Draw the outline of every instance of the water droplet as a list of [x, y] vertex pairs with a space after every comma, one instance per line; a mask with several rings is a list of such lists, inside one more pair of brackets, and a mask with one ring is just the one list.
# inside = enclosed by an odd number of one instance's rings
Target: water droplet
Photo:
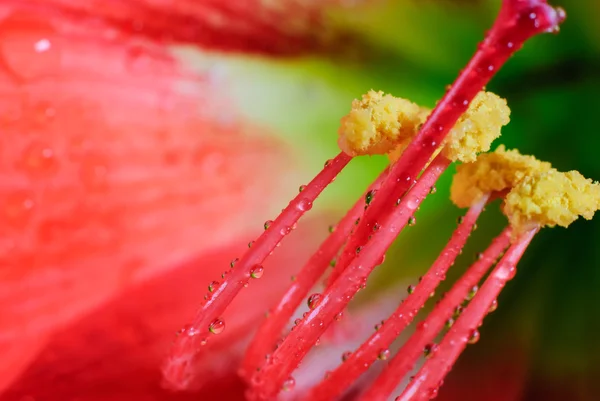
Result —
[[295, 386], [295, 379], [292, 377], [290, 377], [284, 381], [282, 386], [282, 390], [285, 391], [292, 391]]
[[375, 330], [377, 331], [381, 329], [384, 323], [384, 321], [380, 321], [382, 322], [376, 324], [374, 327]]
[[370, 192], [369, 190], [365, 196], [365, 201], [366, 205], [369, 205], [372, 201], [374, 197], [376, 192], [375, 190], [371, 190]]
[[454, 318], [449, 318], [445, 323], [445, 327], [448, 329], [452, 327], [455, 321]]
[[303, 321], [299, 318], [296, 318], [298, 319], [295, 319], [294, 324], [294, 325], [298, 325]]
[[79, 172], [80, 178], [84, 186], [89, 190], [96, 191], [106, 189], [108, 178], [108, 169], [105, 163], [97, 157], [93, 156], [87, 156], [82, 162]]
[[331, 260], [329, 264], [330, 266], [331, 267], [335, 267], [336, 263], [336, 259], [335, 258]]
[[383, 349], [379, 351], [377, 358], [380, 360], [386, 360], [389, 358], [390, 354], [390, 350], [388, 349]]
[[221, 278], [224, 279], [225, 279], [225, 277], [229, 274], [227, 273], [229, 272], [225, 271], [221, 274]]
[[225, 324], [222, 320], [217, 318], [209, 325], [208, 329], [211, 333], [216, 335], [222, 333], [225, 328]]
[[3, 61], [2, 66], [17, 79], [26, 81], [56, 75], [61, 65], [60, 37], [52, 25], [44, 19], [23, 13], [14, 13], [3, 20], [0, 24], [0, 56]]
[[32, 192], [23, 190], [24, 191], [18, 191], [8, 194], [3, 203], [3, 214], [8, 224], [12, 226], [21, 227], [27, 224], [32, 214], [35, 204], [33, 194]]
[[474, 223], [471, 230], [473, 233], [476, 229], [477, 231], [478, 225], [476, 223]]
[[297, 206], [296, 206], [299, 211], [303, 211], [303, 212], [307, 211], [311, 209], [313, 204], [309, 199], [303, 198], [298, 201]]
[[431, 186], [429, 192], [429, 194], [434, 194], [438, 191], [437, 190], [436, 186]]
[[480, 253], [476, 253], [475, 256], [475, 260], [481, 260], [483, 257], [483, 253], [479, 252]]
[[288, 226], [285, 226], [281, 228], [280, 233], [283, 237], [284, 236], [290, 233], [292, 229]]
[[333, 233], [335, 231], [336, 227], [335, 225], [329, 225], [328, 229], [329, 233]]
[[255, 241], [250, 241], [248, 244], [248, 248], [251, 248], [253, 246], [254, 242]]
[[478, 342], [480, 337], [480, 334], [478, 330], [473, 330], [470, 335], [468, 339], [468, 343], [470, 344], [474, 344]]
[[354, 223], [356, 224], [354, 225], [359, 225], [360, 222], [360, 218], [357, 218]]
[[239, 260], [239, 258], [233, 258], [235, 259], [231, 260], [230, 264], [230, 268], [234, 268], [234, 267], [237, 263]]
[[490, 313], [495, 311], [498, 307], [498, 302], [495, 298], [492, 302], [488, 311]]
[[353, 354], [349, 351], [347, 351], [343, 353], [341, 357], [342, 361], [343, 362], [344, 362]]
[[470, 301], [476, 294], [478, 290], [478, 286], [476, 285], [472, 287], [466, 297], [466, 300]]
[[264, 229], [266, 230], [270, 227], [273, 222], [272, 220], [267, 220], [264, 224]]
[[401, 198], [398, 198], [395, 203], [396, 206], [399, 206], [401, 202]]
[[412, 217], [409, 217], [408, 221], [408, 225], [410, 226], [414, 226], [416, 223], [416, 218], [414, 216], [410, 216]]
[[299, 188], [299, 192], [303, 192], [306, 188], [306, 185], [301, 185]]
[[341, 320], [343, 316], [343, 312], [340, 312], [335, 315], [334, 314], [334, 319], [335, 321], [339, 321]]
[[250, 276], [255, 279], [258, 279], [262, 277], [264, 270], [263, 266], [259, 265], [257, 265], [250, 270]]
[[26, 170], [31, 176], [38, 176], [48, 174], [54, 172], [58, 164], [55, 158], [55, 153], [50, 147], [40, 143], [34, 143], [24, 150], [20, 166]]
[[408, 295], [409, 294], [413, 294], [415, 290], [416, 287], [413, 285], [409, 285], [407, 288]]
[[464, 221], [464, 216], [459, 216], [457, 219], [457, 223], [460, 224], [462, 224]]
[[307, 301], [307, 302], [309, 309], [313, 310], [320, 304], [321, 300], [321, 294], [317, 293], [310, 295], [309, 297]]
[[355, 251], [357, 255], [361, 252], [362, 248], [360, 245], [359, 247], [357, 247]]
[[220, 283], [217, 281], [212, 281], [208, 286], [208, 291], [210, 292], [214, 292], [218, 287]]
[[425, 346], [423, 352], [425, 358], [427, 358], [431, 356], [437, 350], [438, 346], [437, 344], [433, 343]]
[[453, 316], [455, 319], [459, 317], [463, 311], [464, 308], [463, 307], [459, 305], [454, 310]]
[[332, 161], [330, 158], [329, 160], [328, 160], [324, 163], [324, 167], [327, 167], [331, 165]]

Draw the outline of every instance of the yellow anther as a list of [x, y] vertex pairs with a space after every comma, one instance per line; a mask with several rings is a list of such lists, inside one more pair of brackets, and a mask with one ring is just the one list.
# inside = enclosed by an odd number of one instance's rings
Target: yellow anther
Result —
[[506, 100], [490, 92], [479, 92], [473, 100], [466, 111], [451, 130], [445, 142], [442, 154], [452, 161], [471, 162], [475, 161], [479, 153], [489, 151], [492, 142], [500, 136], [502, 127], [506, 125], [510, 120], [510, 109], [508, 108]]
[[408, 100], [387, 95], [382, 92], [369, 91], [367, 94], [363, 95], [362, 100], [354, 100], [349, 114], [342, 118], [338, 142], [340, 149], [351, 156], [363, 155], [384, 154], [389, 153], [405, 140], [413, 137], [421, 121], [420, 116], [420, 107]]
[[581, 216], [588, 220], [592, 218], [596, 210], [600, 209], [600, 184], [584, 177], [578, 171], [571, 171], [565, 173], [553, 169], [523, 178], [505, 197], [504, 211], [511, 224], [517, 232], [524, 230], [533, 225], [546, 226], [552, 227], [556, 225], [566, 227]]
[[451, 188], [451, 199], [457, 206], [462, 208], [469, 207], [480, 199], [485, 194], [510, 190], [526, 177], [549, 171], [551, 167], [550, 163], [539, 161], [535, 157], [521, 154], [516, 150], [506, 150], [502, 144], [493, 152], [479, 155], [473, 163], [465, 163], [457, 166], [457, 172], [453, 180]]

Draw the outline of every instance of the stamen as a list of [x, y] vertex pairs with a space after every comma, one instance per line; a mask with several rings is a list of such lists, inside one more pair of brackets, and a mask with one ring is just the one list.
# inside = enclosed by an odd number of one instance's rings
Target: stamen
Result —
[[426, 362], [396, 401], [412, 401], [429, 400], [437, 393], [442, 381], [466, 346], [469, 340], [489, 311], [495, 300], [507, 282], [515, 276], [516, 266], [522, 255], [538, 230], [537, 228], [529, 231], [520, 236], [517, 241], [510, 246], [503, 257], [486, 280], [475, 296], [443, 339], [433, 356]]
[[[193, 322], [185, 331], [191, 331], [195, 335], [180, 335], [175, 338], [173, 346], [163, 368], [164, 386], [179, 388], [186, 388], [189, 384], [193, 367], [193, 359], [198, 355], [198, 351], [206, 344], [212, 334], [218, 334], [214, 329], [214, 323], [219, 322], [219, 327], [223, 325], [220, 317], [226, 308], [249, 280], [251, 276], [253, 267], [260, 266], [279, 243], [291, 230], [291, 228], [305, 212], [311, 209], [313, 202], [324, 189], [351, 160], [351, 156], [342, 152], [335, 158], [326, 164], [324, 168], [289, 204], [275, 220], [265, 227], [265, 231], [228, 273], [224, 281], [215, 289], [207, 294]], [[221, 327], [218, 332], [222, 331]]]
[[[505, 0], [496, 22], [470, 62], [438, 104], [400, 158], [390, 169], [389, 173], [361, 219], [355, 233], [349, 239], [341, 255], [339, 276], [322, 296], [313, 299], [311, 310], [274, 353], [261, 371], [252, 377], [253, 393], [260, 399], [269, 399], [275, 396], [286, 383], [290, 383], [290, 375], [338, 313], [342, 311], [358, 290], [363, 286], [369, 274], [382, 258], [388, 247], [407, 223], [438, 178], [451, 162], [443, 155], [435, 156], [440, 150], [449, 132], [466, 110], [473, 99], [508, 58], [530, 37], [540, 32], [557, 30], [564, 17], [562, 10], [550, 7], [545, 0]], [[259, 277], [263, 274], [262, 263], [288, 233], [300, 217], [311, 208], [314, 201], [324, 189], [348, 163], [354, 154], [372, 153], [380, 145], [391, 145], [400, 139], [401, 127], [395, 125], [401, 117], [415, 120], [404, 128], [413, 129], [422, 116], [411, 104], [393, 101], [383, 97], [375, 99], [373, 111], [385, 110], [384, 119], [369, 113], [369, 123], [384, 122], [384, 127], [367, 124], [376, 142], [368, 141], [366, 152], [361, 148], [353, 154], [341, 153], [320, 172], [283, 211], [279, 218], [264, 225], [266, 231], [225, 276], [221, 285], [209, 285], [209, 291], [192, 324], [176, 339], [163, 369], [163, 377], [166, 385], [178, 389], [187, 388], [193, 378], [194, 365], [201, 357], [199, 352], [211, 337], [223, 331], [226, 324], [219, 318], [234, 298], [247, 284], [251, 277]], [[305, 274], [307, 281], [299, 285], [298, 291], [304, 291], [318, 269]], [[390, 115], [386, 104], [398, 106], [395, 110], [402, 115]], [[276, 326], [281, 324], [288, 309], [278, 317]]]
[[[283, 330], [293, 313], [298, 307], [311, 289], [326, 270], [343, 245], [355, 225], [355, 221], [362, 216], [364, 209], [364, 202], [362, 197], [348, 212], [335, 227], [335, 229], [323, 243], [298, 274], [286, 292], [258, 330], [245, 355], [242, 365], [242, 376], [248, 378], [259, 367], [264, 363], [265, 355], [274, 351], [276, 343], [279, 339]], [[367, 190], [367, 194], [378, 189], [387, 174], [387, 168]]]
[[555, 9], [548, 5], [545, 0], [505, 0], [502, 5], [499, 15], [485, 39], [460, 75], [432, 112], [419, 132], [404, 151], [401, 158], [392, 167], [390, 173], [373, 202], [361, 220], [359, 227], [349, 240], [339, 260], [340, 268], [347, 266], [354, 256], [354, 250], [364, 246], [376, 222], [385, 216], [390, 201], [401, 198], [414, 183], [418, 174], [423, 170], [455, 124], [466, 110], [473, 99], [514, 52], [521, 48], [525, 41], [539, 33], [556, 30], [565, 17], [563, 9]]
[[447, 272], [463, 248], [475, 224], [487, 201], [486, 197], [471, 207], [447, 244], [429, 270], [422, 278], [412, 292], [399, 306], [396, 310], [370, 338], [366, 341], [323, 381], [313, 388], [306, 399], [313, 401], [322, 401], [334, 399], [350, 386], [378, 358], [378, 354], [381, 349], [388, 349], [391, 344], [410, 323], [429, 298], [431, 293], [435, 290], [441, 281], [445, 279]]
[[485, 274], [509, 245], [512, 231], [510, 228], [506, 228], [503, 232], [494, 239], [490, 245], [472, 265], [436, 305], [434, 309], [423, 322], [418, 325], [416, 331], [402, 347], [381, 374], [361, 396], [359, 401], [386, 401], [399, 383], [412, 368], [427, 346], [431, 344], [447, 323], [453, 316], [456, 306], [461, 304], [473, 287], [478, 284]]
[[396, 207], [395, 202], [389, 206], [392, 211], [381, 223], [382, 229], [372, 232], [372, 240], [357, 252], [356, 258], [332, 285], [321, 296], [319, 302], [299, 323], [287, 336], [262, 369], [253, 377], [254, 393], [257, 399], [271, 399], [281, 390], [281, 386], [331, 323], [336, 315], [342, 311], [365, 282], [368, 276], [391, 244], [421, 203], [429, 193], [431, 188], [450, 163], [446, 158], [440, 155], [433, 160], [429, 166], [423, 173], [419, 180]]
[[[501, 130], [504, 125], [508, 124], [510, 111], [505, 100], [490, 92], [479, 92], [464, 114], [460, 118], [456, 125], [451, 130], [441, 150], [442, 154], [451, 161], [471, 162], [476, 160], [478, 154], [489, 150], [492, 142], [501, 135]], [[414, 128], [414, 121], [407, 117], [407, 113], [402, 113], [404, 132], [396, 137], [400, 144], [388, 155], [391, 163], [395, 163], [399, 158], [417, 132], [410, 132], [408, 128]], [[355, 247], [347, 246], [326, 284], [330, 286], [353, 259]], [[412, 118], [417, 121], [425, 119], [430, 112], [422, 107], [419, 111], [413, 110]], [[382, 147], [380, 138], [377, 147]], [[407, 102], [402, 99], [396, 99], [400, 101]], [[375, 225], [372, 229], [379, 228]]]

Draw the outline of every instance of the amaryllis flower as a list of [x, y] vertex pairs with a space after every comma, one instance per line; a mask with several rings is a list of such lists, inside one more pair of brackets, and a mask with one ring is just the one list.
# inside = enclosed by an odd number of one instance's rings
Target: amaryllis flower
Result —
[[[541, 1], [506, 0], [497, 22], [473, 60], [433, 112], [410, 101], [372, 91], [356, 101], [341, 124], [338, 156], [328, 161], [315, 179], [305, 186], [277, 219], [268, 220], [307, 176], [295, 141], [282, 139], [274, 129], [292, 123], [298, 132], [315, 128], [302, 123], [304, 110], [289, 108], [279, 125], [252, 108], [279, 86], [253, 85], [255, 60], [313, 54], [337, 56], [343, 65], [369, 48], [355, 36], [323, 23], [325, 14], [347, 7], [343, 2], [280, 1], [121, 1], [98, 2], [15, 0], [0, 4], [0, 120], [1, 126], [0, 255], [0, 400], [89, 400], [268, 399], [283, 398], [332, 399], [343, 396], [366, 399], [386, 398], [424, 351], [430, 357], [400, 395], [400, 400], [432, 398], [466, 343], [479, 339], [478, 327], [534, 234], [543, 225], [567, 224], [581, 214], [588, 219], [597, 207], [597, 186], [574, 173], [560, 173], [548, 165], [503, 149], [483, 156], [508, 120], [506, 101], [480, 89], [529, 36], [556, 29], [565, 15]], [[403, 226], [415, 223], [414, 213], [451, 161], [463, 161], [452, 200], [469, 210], [438, 259], [399, 307], [397, 291], [381, 291], [347, 312], [345, 306], [365, 286], [368, 273], [385, 259], [385, 252]], [[392, 343], [427, 300], [461, 250], [487, 200], [502, 197], [510, 225], [426, 317], [395, 355]], [[353, 158], [372, 153], [389, 154], [392, 163], [366, 191], [316, 250], [334, 216], [318, 210], [296, 225], [324, 189]], [[525, 372], [519, 349], [508, 365], [493, 357], [479, 375], [473, 392], [451, 383], [442, 398], [473, 394], [480, 399], [517, 399]], [[504, 256], [481, 289], [475, 285], [503, 252]], [[433, 343], [441, 322], [452, 327], [440, 345]], [[226, 53], [248, 53], [255, 57], [241, 62]], [[318, 280], [330, 264], [334, 267], [322, 285]], [[316, 142], [309, 145], [311, 154], [320, 156]], [[503, 187], [489, 177], [504, 176]], [[383, 367], [375, 360], [391, 361], [376, 379]], [[471, 386], [472, 377], [455, 376]], [[312, 83], [302, 91], [321, 90]], [[326, 117], [334, 125], [340, 116]]]

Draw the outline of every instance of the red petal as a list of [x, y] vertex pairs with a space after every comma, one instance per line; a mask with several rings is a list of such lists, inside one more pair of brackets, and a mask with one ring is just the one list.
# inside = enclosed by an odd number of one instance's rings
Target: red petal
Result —
[[274, 1], [254, 0], [227, 1], [217, 0], [89, 0], [85, 1], [71, 0], [11, 0], [17, 3], [24, 3], [47, 11], [57, 11], [64, 16], [75, 20], [90, 19], [101, 19], [106, 25], [123, 33], [146, 36], [154, 41], [188, 43], [206, 48], [227, 51], [256, 52], [266, 54], [279, 54], [290, 55], [311, 51], [329, 51], [346, 43], [348, 38], [341, 35], [337, 36], [330, 31], [326, 31], [321, 22], [322, 9], [327, 5], [344, 3], [340, 0], [278, 0]]
[[[203, 77], [185, 76], [176, 62], [161, 47], [122, 36], [115, 40], [106, 36], [110, 28], [101, 21], [86, 20], [80, 25], [34, 8], [15, 11], [15, 2], [0, 4], [0, 80], [0, 306], [0, 349], [11, 347], [13, 358], [2, 358], [0, 371], [23, 361], [49, 332], [106, 300], [132, 283], [142, 281], [237, 236], [265, 212], [278, 188], [272, 184], [276, 174], [283, 174], [283, 148], [257, 127], [242, 123], [234, 110], [219, 94], [220, 89]], [[216, 266], [205, 267], [212, 277], [219, 273]], [[17, 339], [25, 354], [13, 347]]]
[[[103, 307], [56, 334], [35, 362], [15, 384], [0, 399], [8, 401], [28, 396], [44, 401], [76, 399], [82, 401], [100, 400], [135, 401], [168, 399], [172, 400], [187, 399], [185, 395], [174, 395], [160, 388], [160, 364], [178, 328], [192, 316], [199, 296], [204, 293], [204, 285], [213, 278], [214, 266], [223, 266], [229, 269], [228, 262], [245, 248], [245, 244], [221, 249], [129, 290]], [[320, 237], [312, 235], [307, 242], [309, 229], [305, 226], [292, 233], [289, 242], [266, 263], [263, 277], [251, 281], [250, 285], [234, 302], [225, 317], [226, 329], [209, 342], [202, 374], [204, 388], [195, 394], [195, 400], [214, 399], [232, 400], [241, 398], [242, 387], [234, 376], [242, 350], [250, 332], [270, 305], [280, 297], [291, 274], [299, 268], [304, 259], [298, 255], [308, 255]], [[325, 234], [325, 227], [318, 227]]]

